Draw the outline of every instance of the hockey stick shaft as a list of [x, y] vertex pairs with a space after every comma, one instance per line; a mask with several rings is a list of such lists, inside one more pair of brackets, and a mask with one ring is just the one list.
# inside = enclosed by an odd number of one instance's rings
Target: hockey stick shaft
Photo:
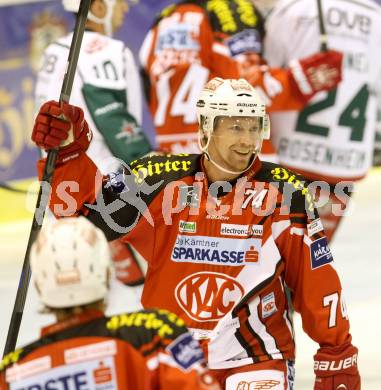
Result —
[[[41, 228], [43, 219], [49, 198], [50, 188], [58, 154], [58, 149], [49, 150], [37, 199], [36, 207], [29, 237], [18, 287], [4, 350], [3, 357], [14, 350], [16, 345], [22, 318], [28, 289], [31, 274], [29, 257], [32, 245], [36, 239]], [[81, 0], [80, 6], [78, 11], [68, 58], [67, 66], [60, 95], [60, 103], [69, 101], [76, 70], [81, 45], [88, 13], [90, 6], [91, 0]]]
[[318, 15], [319, 22], [320, 38], [320, 49], [323, 53], [324, 52], [328, 50], [327, 41], [327, 36], [325, 28], [324, 17], [323, 11], [322, 8], [322, 0], [315, 0], [317, 1]]

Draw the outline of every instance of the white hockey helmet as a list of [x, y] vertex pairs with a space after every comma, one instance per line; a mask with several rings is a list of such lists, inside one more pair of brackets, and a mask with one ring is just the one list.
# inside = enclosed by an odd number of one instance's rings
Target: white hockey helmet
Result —
[[214, 128], [216, 118], [220, 116], [253, 116], [262, 118], [262, 139], [270, 139], [270, 124], [268, 115], [266, 112], [266, 108], [264, 103], [253, 87], [244, 79], [224, 79], [217, 77], [211, 80], [206, 84], [201, 93], [196, 105], [196, 110], [199, 123], [199, 144], [200, 148], [203, 152], [207, 152], [208, 147]]
[[[100, 18], [96, 16], [89, 11], [88, 15], [88, 19], [96, 23], [103, 24], [105, 28], [105, 31], [108, 36], [112, 36], [112, 21], [114, 6], [117, 0], [103, 0], [106, 6], [106, 13], [104, 17]], [[81, 0], [62, 0], [63, 7], [66, 11], [71, 12], [77, 13], [79, 9]]]
[[31, 269], [41, 300], [48, 308], [67, 308], [91, 303], [103, 299], [107, 293], [109, 272], [111, 268], [111, 257], [108, 243], [102, 231], [96, 227], [84, 217], [65, 218], [43, 227], [31, 250]]

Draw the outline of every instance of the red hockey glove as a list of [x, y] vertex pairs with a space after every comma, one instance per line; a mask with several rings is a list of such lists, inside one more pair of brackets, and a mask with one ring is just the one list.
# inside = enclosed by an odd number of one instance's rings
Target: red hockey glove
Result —
[[81, 108], [65, 103], [61, 106], [58, 102], [50, 101], [42, 105], [36, 118], [32, 134], [32, 140], [41, 148], [47, 150], [59, 147], [57, 163], [61, 163], [78, 157], [80, 151], [86, 151], [92, 138], [92, 134], [84, 117], [84, 114]]
[[348, 342], [338, 347], [323, 347], [318, 350], [314, 357], [314, 371], [316, 376], [314, 390], [360, 390], [361, 386], [361, 381], [357, 366], [358, 349]]
[[328, 91], [337, 86], [337, 84], [342, 80], [342, 66], [343, 54], [336, 51], [330, 50], [331, 51], [321, 52], [299, 60], [294, 60], [289, 63], [290, 71], [294, 79], [301, 94], [308, 100], [315, 94], [320, 91]]

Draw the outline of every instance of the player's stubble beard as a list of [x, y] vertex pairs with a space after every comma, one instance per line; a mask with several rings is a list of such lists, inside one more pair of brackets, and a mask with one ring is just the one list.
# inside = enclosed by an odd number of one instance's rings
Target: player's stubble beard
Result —
[[242, 145], [239, 143], [234, 143], [229, 146], [225, 146], [225, 137], [220, 136], [213, 134], [208, 150], [209, 155], [211, 160], [215, 162], [221, 167], [234, 172], [238, 174], [227, 174], [214, 165], [212, 169], [219, 171], [220, 175], [225, 177], [224, 180], [230, 180], [237, 177], [252, 165], [255, 154], [254, 145]]

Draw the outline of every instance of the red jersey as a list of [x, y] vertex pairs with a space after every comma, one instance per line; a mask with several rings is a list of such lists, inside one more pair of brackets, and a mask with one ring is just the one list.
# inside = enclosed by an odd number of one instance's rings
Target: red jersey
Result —
[[89, 311], [43, 329], [41, 339], [6, 356], [0, 364], [0, 389], [46, 389], [69, 388], [141, 390], [160, 389], [176, 390], [180, 389], [214, 389], [215, 381], [206, 386], [204, 378], [209, 372], [201, 366], [204, 359], [202, 351], [197, 343], [187, 331], [181, 319], [165, 310], [148, 310], [106, 317], [99, 311]]
[[[67, 214], [82, 213], [105, 232], [109, 240], [124, 236], [149, 263], [142, 299], [144, 307], [163, 307], [179, 315], [197, 338], [205, 341], [210, 368], [227, 368], [276, 359], [294, 359], [295, 350], [292, 320], [285, 292], [286, 285], [291, 289], [294, 308], [302, 315], [303, 327], [310, 337], [321, 345], [337, 346], [351, 339], [341, 286], [321, 222], [315, 209], [311, 195], [303, 178], [280, 166], [257, 159], [245, 175], [230, 183], [212, 183], [209, 187], [203, 167], [203, 155], [156, 156], [134, 161], [130, 167], [131, 174], [121, 177], [119, 181], [94, 183], [97, 168], [86, 155], [58, 166], [54, 176], [51, 206], [56, 215], [63, 209]], [[78, 183], [70, 194], [62, 191], [63, 181]]]
[[[173, 153], [199, 153], [197, 138], [198, 123], [195, 109], [197, 100], [206, 82], [214, 77], [231, 78], [240, 78], [239, 64], [237, 59], [241, 53], [258, 50], [257, 46], [262, 44], [263, 28], [263, 21], [250, 0], [230, 1], [206, 1], [194, 0], [167, 7], [146, 37], [141, 48], [140, 58], [145, 74], [150, 109], [157, 135], [158, 148]], [[278, 110], [301, 109], [306, 103], [305, 98], [299, 92], [289, 71], [279, 68], [270, 69], [266, 66], [262, 66], [255, 78], [251, 81], [264, 100], [270, 111]], [[266, 140], [263, 151], [268, 153], [270, 143]]]

